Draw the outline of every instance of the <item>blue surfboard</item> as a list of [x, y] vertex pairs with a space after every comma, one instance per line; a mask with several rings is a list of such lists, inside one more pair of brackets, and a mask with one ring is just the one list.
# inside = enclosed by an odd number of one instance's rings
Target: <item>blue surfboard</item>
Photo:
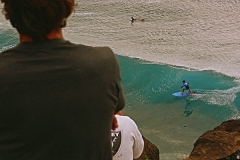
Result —
[[188, 93], [189, 92], [184, 92], [182, 95], [182, 92], [175, 92], [177, 93], [173, 93], [172, 95], [178, 97], [186, 97], [190, 95], [194, 94], [194, 92]]

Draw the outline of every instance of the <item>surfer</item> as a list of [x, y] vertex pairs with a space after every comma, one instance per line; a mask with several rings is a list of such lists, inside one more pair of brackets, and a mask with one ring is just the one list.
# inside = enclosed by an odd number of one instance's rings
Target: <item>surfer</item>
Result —
[[181, 82], [183, 83], [181, 87], [182, 93], [183, 96], [184, 90], [188, 90], [188, 93], [192, 93], [191, 92], [190, 88], [189, 83], [184, 80]]
[[137, 18], [131, 17], [131, 23], [133, 23], [136, 19]]
[[131, 23], [132, 23], [137, 20], [138, 20], [143, 22], [144, 20], [144, 18], [138, 18], [138, 19], [133, 17], [132, 15], [131, 19]]

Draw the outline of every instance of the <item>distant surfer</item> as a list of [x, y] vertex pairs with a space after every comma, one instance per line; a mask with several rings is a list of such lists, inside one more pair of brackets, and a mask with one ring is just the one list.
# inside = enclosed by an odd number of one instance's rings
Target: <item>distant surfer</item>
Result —
[[191, 93], [192, 91], [190, 89], [189, 83], [184, 80], [181, 82], [183, 83], [181, 87], [182, 93], [183, 96], [184, 90], [188, 90], [188, 93]]
[[132, 15], [131, 19], [131, 23], [132, 23], [137, 20], [142, 21], [144, 21], [144, 18], [138, 18], [138, 19], [133, 17]]
[[131, 23], [133, 23], [136, 19], [137, 18], [131, 17]]

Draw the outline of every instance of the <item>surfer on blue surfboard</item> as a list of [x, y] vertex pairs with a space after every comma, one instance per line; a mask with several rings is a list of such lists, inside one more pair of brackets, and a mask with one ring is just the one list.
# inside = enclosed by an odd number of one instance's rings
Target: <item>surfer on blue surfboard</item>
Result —
[[181, 87], [182, 93], [183, 96], [184, 90], [188, 90], [188, 93], [191, 94], [192, 92], [190, 89], [189, 83], [184, 80], [181, 82], [183, 83]]

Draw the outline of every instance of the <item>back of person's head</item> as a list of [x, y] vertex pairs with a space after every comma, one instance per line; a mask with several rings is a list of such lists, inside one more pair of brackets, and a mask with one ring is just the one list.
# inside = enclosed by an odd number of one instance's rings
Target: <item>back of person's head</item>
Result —
[[181, 81], [184, 83], [185, 83], [185, 80]]
[[75, 0], [0, 0], [4, 5], [3, 13], [6, 19], [10, 20], [12, 26], [16, 28], [19, 33], [26, 35], [30, 37], [36, 41], [47, 40], [46, 36], [54, 29], [66, 27], [66, 18], [68, 18], [73, 11]]

